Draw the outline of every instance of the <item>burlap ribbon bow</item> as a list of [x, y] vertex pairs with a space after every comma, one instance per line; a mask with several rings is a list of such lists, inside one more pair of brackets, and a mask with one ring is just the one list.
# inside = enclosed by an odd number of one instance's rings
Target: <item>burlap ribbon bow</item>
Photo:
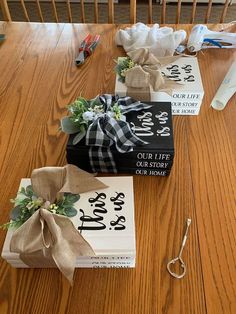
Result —
[[[70, 282], [72, 284], [74, 270], [76, 265], [76, 256], [93, 256], [94, 252], [90, 245], [80, 234], [68, 217], [56, 214], [54, 214], [42, 206], [20, 227], [14, 232], [10, 244], [10, 251], [15, 252], [20, 254], [20, 259], [30, 267], [58, 267]], [[34, 193], [45, 200], [45, 204], [51, 204], [62, 197], [65, 192], [70, 193], [77, 194], [108, 187], [98, 180], [92, 175], [72, 165], [67, 165], [64, 167], [48, 167], [36, 169], [32, 172], [31, 181]]]
[[151, 101], [150, 90], [150, 85], [154, 91], [164, 91], [171, 95], [172, 90], [181, 85], [169, 79], [164, 77], [161, 72], [161, 68], [173, 62], [179, 58], [179, 56], [175, 56], [161, 57], [157, 59], [147, 48], [141, 48], [127, 53], [128, 55], [136, 65], [130, 69], [125, 72], [125, 83], [127, 87], [127, 95], [134, 98], [139, 99], [143, 101]]

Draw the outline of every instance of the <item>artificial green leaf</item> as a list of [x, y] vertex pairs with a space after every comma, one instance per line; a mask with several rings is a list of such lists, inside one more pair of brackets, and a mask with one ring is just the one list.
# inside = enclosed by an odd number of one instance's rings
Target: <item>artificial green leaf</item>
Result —
[[26, 195], [30, 197], [32, 197], [34, 193], [33, 192], [32, 186], [30, 185], [26, 187]]
[[29, 212], [30, 216], [32, 216], [35, 212], [37, 209], [36, 208], [32, 208]]
[[8, 228], [15, 228], [16, 229], [20, 227], [24, 222], [23, 222], [19, 220], [15, 221], [11, 221]]
[[88, 107], [88, 101], [83, 97], [79, 97], [79, 99], [78, 97], [76, 101], [80, 104], [85, 107]]
[[17, 206], [13, 208], [10, 214], [10, 219], [15, 220], [19, 219], [18, 218], [21, 214], [21, 207], [19, 206]]
[[73, 203], [69, 203], [67, 204], [63, 204], [63, 207], [65, 210], [72, 207], [73, 205]]
[[74, 124], [71, 120], [70, 117], [65, 117], [61, 119], [61, 127], [62, 131], [68, 134], [74, 134], [78, 132], [79, 132], [79, 127]]
[[86, 131], [83, 131], [79, 133], [74, 137], [73, 141], [73, 145], [75, 145], [79, 143], [85, 136], [86, 135]]
[[73, 207], [65, 209], [65, 212], [66, 216], [71, 217], [76, 216], [77, 212], [78, 211], [74, 208]]
[[59, 208], [58, 208], [56, 213], [60, 215], [65, 215], [65, 208], [61, 208], [63, 207]]
[[34, 213], [35, 211], [34, 210], [30, 212], [30, 211], [25, 212], [23, 216], [20, 221], [22, 222], [20, 223], [23, 223], [29, 219]]
[[25, 194], [25, 188], [23, 187], [22, 186], [19, 193]]
[[98, 96], [94, 97], [96, 98], [90, 100], [90, 106], [93, 107], [96, 105], [100, 104], [99, 99], [98, 101]]
[[79, 194], [65, 193], [65, 201], [68, 203], [73, 203], [77, 202], [80, 198], [80, 195]]
[[17, 197], [14, 201], [14, 203], [16, 206], [20, 205], [24, 202], [26, 201], [27, 202], [31, 200], [24, 194], [20, 193], [19, 194], [18, 192]]

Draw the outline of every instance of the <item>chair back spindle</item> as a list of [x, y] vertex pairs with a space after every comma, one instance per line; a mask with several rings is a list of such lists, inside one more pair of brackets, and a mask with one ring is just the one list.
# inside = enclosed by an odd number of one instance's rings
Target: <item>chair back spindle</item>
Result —
[[163, 0], [162, 3], [162, 9], [161, 20], [161, 24], [165, 24], [166, 22], [166, 0]]
[[84, 4], [84, 0], [80, 0], [81, 15], [81, 22], [84, 23], [85, 23], [85, 13]]
[[176, 19], [176, 24], [179, 24], [180, 22], [181, 8], [181, 0], [178, 0], [177, 6]]
[[70, 3], [70, 0], [66, 0], [67, 5], [68, 17], [69, 22], [72, 23], [72, 15]]
[[205, 21], [203, 22], [208, 23], [209, 22], [210, 14], [211, 14], [212, 4], [212, 0], [209, 0], [207, 9], [205, 19]]
[[190, 18], [190, 23], [193, 24], [195, 19], [196, 11], [197, 4], [197, 0], [193, 0], [192, 11], [191, 20]]
[[130, 0], [130, 23], [132, 24], [136, 23], [136, 11], [137, 9], [136, 4], [136, 0]]
[[13, 20], [11, 18], [11, 16], [7, 2], [7, 0], [0, 0], [0, 3], [2, 11], [3, 17], [5, 21], [9, 21]]
[[108, 23], [112, 23], [110, 24], [114, 23], [114, 4], [113, 0], [108, 0]]
[[23, 10], [24, 15], [27, 22], [31, 22], [30, 21], [27, 10], [25, 5], [24, 0], [20, 0], [21, 5]]
[[36, 4], [39, 17], [41, 22], [44, 22], [44, 20], [41, 8], [40, 1], [38, 0], [36, 0]]
[[55, 22], [58, 23], [59, 21], [57, 12], [55, 0], [52, 0], [52, 6]]
[[153, 23], [153, 18], [152, 11], [153, 13], [152, 4], [152, 0], [149, 0], [148, 13], [148, 23], [151, 24]]
[[[153, 0], [147, 0], [146, 3], [147, 9], [147, 13], [148, 17], [146, 23], [152, 24], [155, 23], [159, 23], [163, 24], [170, 23], [174, 23], [178, 24], [181, 23], [181, 13], [184, 9], [184, 6], [182, 4], [182, 0], [177, 0], [176, 13], [175, 21], [171, 21], [167, 20], [168, 0], [162, 0], [160, 5], [162, 6], [161, 12], [161, 16], [160, 21], [154, 19], [154, 6], [155, 10], [159, 10], [159, 7], [156, 9], [157, 4], [153, 4]], [[126, 22], [133, 24], [137, 22], [137, 0], [127, 0], [127, 3], [129, 3], [129, 21]], [[1, 8], [3, 16], [6, 21], [11, 21], [12, 19], [7, 0], [0, 0]], [[107, 0], [107, 10], [108, 14], [107, 23], [114, 23], [114, 0]], [[101, 11], [101, 5], [104, 9], [105, 3], [100, 4], [97, 0], [93, 0], [94, 16], [94, 23], [99, 23], [99, 7]], [[195, 23], [195, 20], [197, 8], [197, 0], [192, 0], [192, 6], [191, 15], [189, 21], [184, 20], [184, 23], [188, 23], [192, 24]], [[67, 10], [68, 22], [71, 23], [75, 22], [72, 17], [72, 7], [71, 0], [64, 0], [65, 5]], [[57, 5], [55, 0], [48, 0], [49, 4], [51, 2], [53, 18], [56, 23], [60, 22], [59, 21], [58, 14]], [[85, 14], [85, 6], [87, 5], [84, 0], [80, 0], [80, 22], [85, 23], [87, 22]], [[206, 11], [205, 17], [203, 23], [209, 23], [213, 5], [213, 0], [208, 0], [208, 5]], [[224, 6], [218, 22], [224, 23], [229, 5], [231, 0], [225, 0]], [[25, 0], [19, 0], [20, 5], [21, 5], [25, 21], [30, 22], [30, 15], [27, 9], [25, 4]], [[40, 22], [46, 22], [41, 8], [40, 0], [35, 0], [37, 12]], [[120, 6], [119, 2], [116, 6]], [[73, 4], [74, 7], [78, 4]]]
[[227, 13], [228, 7], [230, 3], [230, 0], [225, 0], [225, 2], [224, 6], [220, 20], [220, 23], [224, 23], [225, 18]]

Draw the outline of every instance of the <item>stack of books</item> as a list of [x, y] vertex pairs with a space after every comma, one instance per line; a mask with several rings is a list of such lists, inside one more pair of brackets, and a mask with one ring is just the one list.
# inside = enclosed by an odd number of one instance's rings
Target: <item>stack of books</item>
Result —
[[[201, 105], [204, 94], [204, 91], [198, 61], [196, 57], [181, 57], [174, 62], [166, 66], [161, 69], [162, 74], [167, 78], [179, 83], [178, 88], [174, 89], [171, 96], [164, 92], [154, 91], [150, 85], [150, 93], [151, 101], [155, 102], [158, 101], [170, 101], [172, 104], [172, 115], [198, 115], [200, 110]], [[127, 96], [127, 88], [125, 84], [119, 81], [119, 77], [120, 76], [116, 75], [115, 93], [122, 97]], [[142, 100], [139, 96], [139, 92], [137, 88], [137, 99]]]
[[[122, 268], [135, 267], [135, 258], [136, 254], [135, 245], [134, 203], [133, 192], [133, 181], [132, 177], [103, 177], [98, 179], [108, 186], [108, 188], [81, 194], [79, 201], [74, 205], [77, 210], [77, 215], [71, 218], [74, 225], [94, 250], [96, 256], [85, 256], [77, 258], [76, 268]], [[29, 267], [20, 260], [19, 254], [10, 252], [10, 243], [13, 231], [8, 229], [2, 252], [2, 257], [15, 268], [26, 268]], [[30, 179], [22, 179], [20, 187], [25, 187], [30, 184]]]
[[[133, 151], [129, 153], [119, 153], [113, 145], [111, 149], [118, 173], [128, 173], [140, 175], [165, 176], [169, 174], [173, 163], [174, 155], [174, 146], [172, 121], [171, 102], [144, 102], [152, 105], [151, 108], [135, 112], [131, 112], [126, 115], [126, 119], [129, 123], [132, 130], [138, 137], [148, 143], [144, 145], [134, 147]], [[74, 135], [70, 135], [67, 145], [67, 162], [75, 165], [88, 172], [92, 172], [89, 160], [89, 148], [83, 140], [78, 145], [73, 145], [73, 141]]]

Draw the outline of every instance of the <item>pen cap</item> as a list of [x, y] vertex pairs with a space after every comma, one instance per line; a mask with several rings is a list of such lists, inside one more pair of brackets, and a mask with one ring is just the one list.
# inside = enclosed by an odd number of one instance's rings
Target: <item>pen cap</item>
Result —
[[214, 109], [219, 110], [223, 110], [230, 99], [235, 93], [236, 91], [236, 61], [234, 61], [226, 75], [215, 95], [211, 103], [211, 105]]

